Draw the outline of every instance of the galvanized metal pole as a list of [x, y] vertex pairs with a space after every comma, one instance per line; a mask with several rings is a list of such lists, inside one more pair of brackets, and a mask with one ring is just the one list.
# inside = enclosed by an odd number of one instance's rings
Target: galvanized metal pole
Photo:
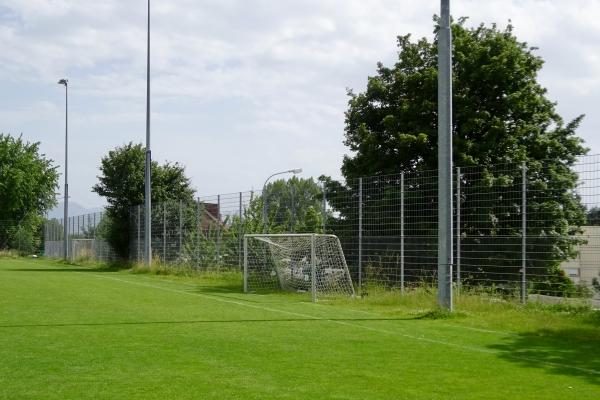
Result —
[[242, 256], [242, 247], [243, 225], [243, 196], [242, 192], [239, 192], [239, 216], [238, 239], [238, 254], [239, 266], [241, 269], [243, 263]]
[[137, 254], [136, 261], [139, 262], [141, 257], [141, 248], [140, 250], [141, 242], [141, 205], [138, 204], [137, 207], [138, 212], [137, 215]]
[[457, 293], [460, 293], [461, 285], [461, 168], [457, 166], [456, 171], [457, 176], [456, 177], [456, 271], [457, 289]]
[[243, 250], [244, 248], [243, 261], [244, 274], [243, 281], [244, 293], [248, 293], [248, 267], [247, 246], [247, 237], [244, 237], [243, 240]]
[[167, 259], [167, 254], [166, 249], [167, 245], [166, 230], [166, 202], [163, 202], [163, 255], [163, 263], [166, 263]]
[[[75, 216], [71, 217], [70, 217], [72, 221], [71, 236], [74, 236], [75, 234]], [[73, 241], [71, 240], [69, 244], [69, 253], [72, 260], [73, 257], [72, 251], [73, 249]]]
[[220, 265], [221, 257], [220, 258], [221, 236], [221, 196], [217, 194], [217, 213], [216, 238], [216, 259], [217, 265]]
[[322, 206], [322, 233], [324, 234], [326, 233], [327, 213], [327, 205], [326, 188], [325, 183], [323, 183], [322, 188], [323, 197]]
[[362, 189], [363, 191], [362, 178], [363, 177], [359, 178], [358, 216], [358, 252], [359, 250], [358, 259], [358, 283], [359, 291], [362, 295], [362, 240], [363, 232], [362, 226], [363, 212], [362, 205], [363, 201], [362, 198], [363, 196]]
[[400, 183], [401, 185], [400, 202], [400, 263], [401, 293], [404, 293], [405, 285], [405, 247], [404, 226], [405, 222], [404, 217], [404, 199], [405, 195], [404, 190], [404, 179], [405, 177], [404, 172], [401, 172]]
[[523, 162], [522, 167], [522, 249], [521, 272], [521, 302], [526, 304], [527, 300], [527, 289], [526, 266], [527, 251], [526, 247], [527, 243], [527, 235], [526, 231], [527, 227], [527, 198], [526, 194], [527, 186], [527, 167], [525, 162]]
[[441, 13], [438, 37], [438, 303], [441, 308], [452, 310], [453, 306], [452, 295], [452, 266], [453, 262], [452, 235], [452, 153], [452, 62], [451, 49], [450, 0], [441, 0]]
[[312, 302], [317, 302], [317, 296], [316, 289], [317, 291], [316, 278], [316, 235], [312, 233], [311, 238], [311, 284]]
[[68, 227], [67, 223], [68, 219], [68, 201], [69, 197], [68, 192], [68, 82], [65, 78], [64, 82], [65, 90], [65, 172], [64, 195], [64, 211], [63, 209], [65, 223], [63, 227], [64, 231], [63, 246], [64, 259], [68, 261]]
[[179, 203], [179, 257], [181, 261], [182, 255], [182, 251], [183, 251], [182, 247], [183, 225], [183, 207], [182, 200], [180, 200]]
[[151, 227], [152, 223], [151, 218], [151, 156], [150, 113], [150, 0], [148, 0], [147, 5], [147, 82], [146, 105], [146, 137], [145, 170], [145, 227], [144, 254], [146, 265], [149, 267], [152, 261], [151, 242]]
[[196, 232], [197, 236], [196, 251], [196, 267], [199, 268], [200, 266], [200, 245], [201, 227], [200, 206], [200, 198], [197, 198], [196, 209]]

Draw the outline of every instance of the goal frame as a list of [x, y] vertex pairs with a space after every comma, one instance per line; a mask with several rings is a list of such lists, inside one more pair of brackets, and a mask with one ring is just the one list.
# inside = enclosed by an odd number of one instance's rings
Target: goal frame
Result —
[[95, 247], [96, 239], [94, 238], [71, 238], [69, 241], [69, 258], [71, 262], [72, 262], [76, 261], [76, 257], [75, 250], [76, 244], [81, 243], [91, 243], [90, 251], [90, 255], [91, 259], [95, 259]]
[[316, 237], [326, 237], [335, 239], [338, 249], [342, 257], [343, 267], [345, 271], [346, 277], [349, 281], [352, 292], [350, 297], [355, 297], [355, 291], [347, 263], [339, 239], [336, 235], [330, 234], [306, 233], [293, 233], [291, 234], [244, 234], [243, 239], [243, 285], [244, 293], [248, 293], [248, 239], [255, 238], [286, 237], [286, 238], [301, 237], [310, 237], [310, 243], [311, 247], [310, 252], [311, 258], [310, 262], [311, 268], [311, 298], [312, 302], [317, 302], [316, 272]]

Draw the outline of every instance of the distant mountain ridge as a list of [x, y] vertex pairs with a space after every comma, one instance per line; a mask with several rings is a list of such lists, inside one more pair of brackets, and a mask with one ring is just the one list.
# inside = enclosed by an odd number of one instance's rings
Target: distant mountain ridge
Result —
[[[70, 201], [69, 204], [69, 216], [75, 216], [88, 214], [105, 211], [103, 207], [87, 208], [81, 205], [76, 202]], [[64, 202], [59, 202], [56, 207], [49, 211], [46, 218], [52, 219], [54, 218], [58, 219], [63, 218], [64, 212]]]

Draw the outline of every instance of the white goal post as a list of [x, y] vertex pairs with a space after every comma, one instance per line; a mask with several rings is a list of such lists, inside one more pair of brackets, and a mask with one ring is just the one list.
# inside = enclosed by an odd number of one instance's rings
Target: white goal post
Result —
[[335, 235], [321, 234], [245, 234], [244, 239], [244, 292], [255, 291], [272, 291], [277, 290], [303, 292], [310, 292], [312, 296], [312, 301], [316, 301], [319, 295], [334, 295], [355, 296], [354, 288], [339, 239]]

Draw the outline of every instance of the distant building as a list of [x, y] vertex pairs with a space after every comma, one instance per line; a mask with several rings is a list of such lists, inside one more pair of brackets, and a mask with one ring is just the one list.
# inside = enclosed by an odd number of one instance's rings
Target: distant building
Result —
[[576, 258], [563, 262], [560, 266], [570, 278], [576, 283], [580, 283], [590, 286], [594, 278], [600, 279], [600, 226], [583, 226], [581, 237], [585, 242], [577, 246], [578, 254]]

